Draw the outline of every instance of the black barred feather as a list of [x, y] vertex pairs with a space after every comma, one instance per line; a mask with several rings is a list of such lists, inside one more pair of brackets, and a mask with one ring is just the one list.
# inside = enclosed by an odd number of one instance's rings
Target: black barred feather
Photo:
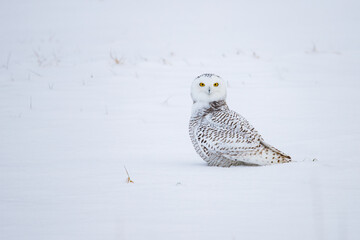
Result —
[[210, 165], [217, 166], [228, 167], [234, 165], [264, 165], [290, 162], [291, 158], [279, 150], [266, 143], [261, 136], [249, 123], [244, 117], [229, 109], [225, 101], [219, 101], [211, 102], [208, 107], [205, 107], [193, 113], [190, 120], [189, 129], [190, 137], [197, 153]]

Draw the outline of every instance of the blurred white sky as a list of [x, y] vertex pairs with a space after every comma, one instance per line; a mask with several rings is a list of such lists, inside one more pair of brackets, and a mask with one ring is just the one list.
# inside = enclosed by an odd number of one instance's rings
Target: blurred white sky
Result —
[[288, 53], [302, 51], [310, 49], [314, 43], [318, 48], [328, 51], [358, 51], [360, 47], [360, 35], [357, 29], [360, 19], [358, 12], [360, 1], [321, 0], [309, 1], [286, 1], [282, 0], [268, 1], [123, 1], [109, 0], [99, 1], [93, 0], [85, 1], [36, 1], [8, 1], [2, 4], [0, 11], [0, 27], [2, 31], [2, 36], [0, 42], [0, 52], [3, 58], [11, 51], [19, 50], [19, 43], [25, 45], [31, 42], [32, 48], [38, 48], [41, 43], [50, 39], [58, 42], [64, 52], [80, 51], [91, 52], [109, 45], [117, 49], [121, 49], [121, 53], [129, 57], [139, 55], [157, 56], [171, 52], [184, 56], [193, 55], [198, 56], [230, 52], [238, 50], [249, 50], [272, 53]]

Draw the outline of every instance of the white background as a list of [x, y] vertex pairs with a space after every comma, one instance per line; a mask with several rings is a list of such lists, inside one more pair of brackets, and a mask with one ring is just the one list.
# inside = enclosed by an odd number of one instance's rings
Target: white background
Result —
[[[0, 13], [0, 239], [68, 239], [271, 239], [360, 239], [360, 126], [360, 67], [359, 1], [143, 1], [89, 0], [67, 1], [1, 1]], [[226, 168], [208, 167], [194, 151], [188, 135], [188, 124], [192, 102], [189, 93], [192, 80], [201, 73], [216, 73], [229, 82], [228, 105], [249, 120], [268, 142], [291, 156], [295, 162], [289, 164], [261, 167], [236, 167]], [[125, 164], [134, 183], [128, 185]]]

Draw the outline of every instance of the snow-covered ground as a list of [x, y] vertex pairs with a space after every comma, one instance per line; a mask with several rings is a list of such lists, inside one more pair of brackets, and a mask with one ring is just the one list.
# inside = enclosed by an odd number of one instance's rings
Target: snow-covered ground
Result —
[[[0, 13], [0, 239], [8, 240], [21, 239], [103, 239], [341, 239], [360, 239], [360, 45], [358, 1], [177, 1], [143, 1], [89, 0], [67, 1], [16, 0], [1, 3]], [[294, 163], [275, 166], [218, 168], [207, 166], [194, 151], [188, 135], [188, 123], [192, 101], [189, 94], [191, 81], [198, 75], [208, 72], [215, 73], [229, 81], [228, 105], [251, 122], [268, 142], [292, 156]], [[134, 183], [127, 183], [125, 165]]]

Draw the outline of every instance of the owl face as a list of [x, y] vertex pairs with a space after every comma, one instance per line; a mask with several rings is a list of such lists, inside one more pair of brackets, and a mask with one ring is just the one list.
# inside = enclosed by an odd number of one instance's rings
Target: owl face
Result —
[[193, 81], [191, 89], [191, 96], [194, 102], [203, 102], [207, 103], [215, 101], [224, 100], [226, 99], [226, 82], [218, 76], [213, 74], [204, 74], [199, 76]]

